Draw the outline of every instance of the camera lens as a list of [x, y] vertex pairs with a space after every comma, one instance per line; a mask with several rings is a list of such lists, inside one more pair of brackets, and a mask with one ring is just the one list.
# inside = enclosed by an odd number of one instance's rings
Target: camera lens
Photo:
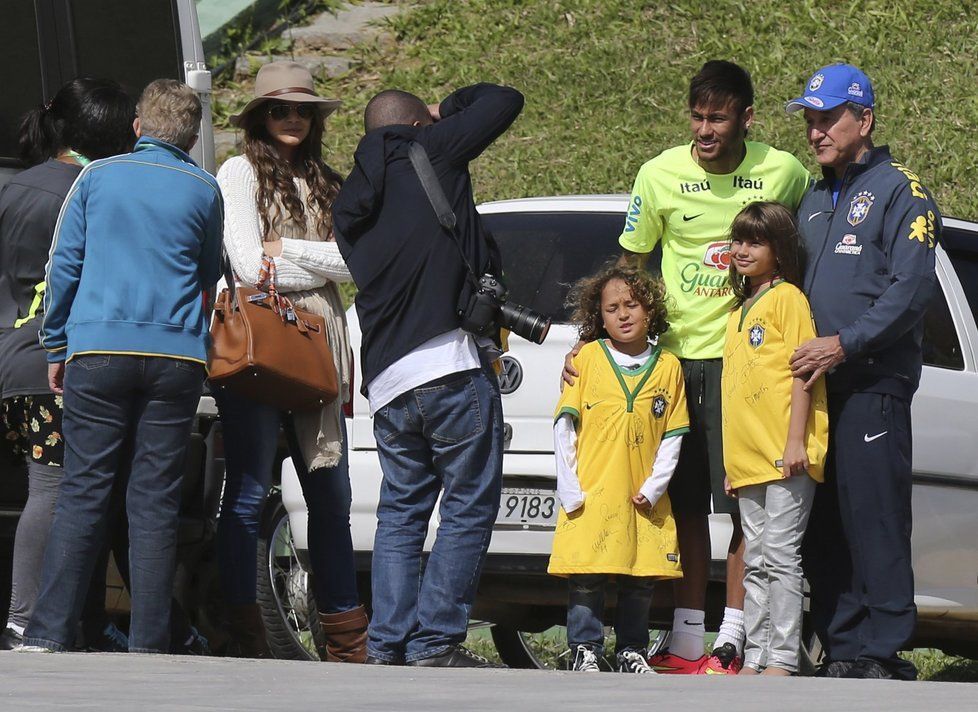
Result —
[[498, 318], [500, 325], [527, 340], [541, 345], [547, 336], [551, 323], [551, 319], [543, 315], [539, 314], [524, 306], [508, 302], [501, 303]]

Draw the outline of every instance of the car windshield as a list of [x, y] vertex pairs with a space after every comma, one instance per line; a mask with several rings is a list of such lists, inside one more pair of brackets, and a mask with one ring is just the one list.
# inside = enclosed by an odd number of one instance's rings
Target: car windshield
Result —
[[[514, 212], [483, 215], [483, 222], [494, 236], [502, 254], [504, 279], [509, 289], [508, 300], [549, 316], [556, 322], [568, 322], [571, 310], [565, 304], [569, 288], [578, 280], [593, 273], [606, 261], [622, 253], [617, 240], [621, 232], [624, 216], [618, 212], [595, 213], [591, 212]], [[652, 254], [649, 267], [658, 273], [659, 249]]]

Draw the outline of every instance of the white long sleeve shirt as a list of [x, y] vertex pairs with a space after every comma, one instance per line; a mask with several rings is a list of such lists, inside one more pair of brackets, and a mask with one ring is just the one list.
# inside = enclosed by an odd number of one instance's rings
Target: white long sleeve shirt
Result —
[[[257, 178], [251, 165], [243, 155], [226, 160], [216, 176], [225, 202], [224, 245], [236, 277], [244, 284], [252, 286], [257, 283], [263, 252], [262, 227], [257, 204]], [[328, 280], [339, 283], [351, 281], [350, 274], [335, 242], [287, 238], [282, 238], [282, 254], [275, 259], [278, 289], [283, 293], [314, 289], [324, 286]]]

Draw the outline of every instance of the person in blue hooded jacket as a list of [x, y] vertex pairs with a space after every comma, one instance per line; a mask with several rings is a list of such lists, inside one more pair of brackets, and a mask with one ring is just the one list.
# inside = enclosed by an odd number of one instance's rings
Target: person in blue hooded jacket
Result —
[[202, 112], [200, 101], [189, 87], [168, 78], [147, 85], [138, 103], [134, 129], [138, 140], [132, 153], [96, 161], [85, 167], [68, 194], [58, 220], [47, 268], [41, 343], [48, 353], [49, 384], [54, 393], [63, 393], [64, 474], [43, 565], [39, 598], [24, 635], [24, 647], [60, 651], [70, 647], [88, 583], [104, 538], [110, 495], [121, 463], [130, 465], [125, 499], [129, 521], [132, 612], [128, 651], [167, 653], [183, 461], [203, 383], [208, 346], [208, 323], [203, 294], [219, 279], [223, 216], [221, 195], [216, 180], [197, 166], [187, 153], [196, 141]]

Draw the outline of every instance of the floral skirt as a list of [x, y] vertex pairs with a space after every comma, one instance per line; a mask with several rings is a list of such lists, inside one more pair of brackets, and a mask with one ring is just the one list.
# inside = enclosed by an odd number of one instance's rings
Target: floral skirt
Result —
[[27, 456], [38, 463], [56, 466], [63, 466], [64, 456], [64, 444], [61, 432], [62, 428], [63, 402], [62, 395], [47, 394], [16, 396], [2, 400], [2, 419], [5, 447], [13, 456], [22, 457]]

